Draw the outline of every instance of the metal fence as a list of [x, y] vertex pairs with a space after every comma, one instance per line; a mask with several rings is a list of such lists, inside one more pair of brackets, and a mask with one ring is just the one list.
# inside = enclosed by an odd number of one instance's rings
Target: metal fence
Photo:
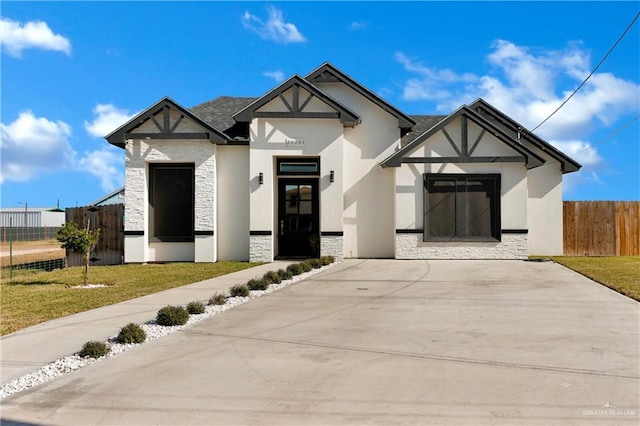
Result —
[[1, 244], [0, 259], [0, 266], [2, 270], [2, 278], [11, 278], [17, 271], [34, 270], [51, 270], [66, 267], [65, 251], [60, 247], [60, 243], [56, 239], [56, 232], [61, 227], [36, 227], [14, 226], [12, 218], [9, 218], [7, 225], [0, 229]]

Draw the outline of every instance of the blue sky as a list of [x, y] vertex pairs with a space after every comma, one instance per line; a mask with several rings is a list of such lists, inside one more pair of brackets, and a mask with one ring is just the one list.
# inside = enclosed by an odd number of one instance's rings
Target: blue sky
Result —
[[[481, 96], [530, 129], [539, 124], [573, 91], [603, 57], [640, 10], [639, 2], [471, 2], [267, 2], [3, 2], [1, 6], [1, 156], [1, 207], [33, 206], [37, 207], [85, 205], [124, 184], [124, 152], [110, 145], [101, 137], [164, 96], [169, 96], [187, 108], [222, 95], [259, 97], [291, 74], [304, 75], [327, 60], [408, 114], [445, 114]], [[640, 21], [636, 24], [577, 95], [535, 132], [585, 165], [581, 172], [565, 176], [565, 200], [640, 200]]]

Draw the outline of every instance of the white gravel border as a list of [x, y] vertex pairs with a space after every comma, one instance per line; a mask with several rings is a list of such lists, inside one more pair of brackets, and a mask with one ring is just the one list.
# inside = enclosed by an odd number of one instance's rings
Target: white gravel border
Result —
[[[97, 359], [88, 357], [82, 358], [77, 353], [54, 361], [33, 372], [12, 380], [3, 385], [0, 391], [0, 399], [31, 388], [106, 358], [114, 356], [140, 345], [141, 344], [120, 344], [115, 341], [117, 336], [112, 336], [105, 342], [110, 349], [109, 353], [105, 356]], [[337, 264], [335, 262], [322, 267], [293, 277], [278, 284], [271, 284], [265, 291], [251, 291], [249, 297], [228, 297], [225, 305], [206, 305], [204, 314], [190, 315], [186, 324], [181, 326], [161, 326], [156, 324], [155, 319], [141, 325], [147, 336], [143, 344], [190, 326], [217, 314], [269, 293], [273, 292], [324, 271]]]

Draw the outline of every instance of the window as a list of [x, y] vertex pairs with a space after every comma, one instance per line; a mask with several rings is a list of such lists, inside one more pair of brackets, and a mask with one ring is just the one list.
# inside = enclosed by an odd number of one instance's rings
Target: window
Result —
[[302, 175], [319, 176], [319, 158], [299, 157], [285, 157], [277, 159], [277, 171], [279, 176], [294, 175]]
[[474, 175], [424, 174], [424, 241], [493, 241], [500, 240], [500, 174]]
[[150, 212], [150, 237], [156, 240], [168, 242], [185, 242], [194, 241], [194, 191], [195, 181], [194, 164], [160, 163], [149, 164], [150, 180], [149, 196]]

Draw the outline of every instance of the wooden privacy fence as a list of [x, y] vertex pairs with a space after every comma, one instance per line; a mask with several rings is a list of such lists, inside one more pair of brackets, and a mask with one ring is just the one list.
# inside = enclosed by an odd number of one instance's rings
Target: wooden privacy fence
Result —
[[621, 201], [564, 201], [563, 208], [564, 255], [569, 256], [640, 256], [640, 202], [636, 201], [625, 202]]
[[[66, 222], [74, 222], [79, 227], [85, 228], [89, 224], [91, 230], [100, 228], [100, 236], [95, 250], [91, 253], [90, 257], [95, 259], [90, 265], [114, 265], [123, 263], [124, 255], [124, 204], [113, 204], [96, 207], [87, 207], [67, 208], [65, 218]], [[81, 255], [67, 251], [67, 262], [68, 266], [78, 266], [83, 264]]]

